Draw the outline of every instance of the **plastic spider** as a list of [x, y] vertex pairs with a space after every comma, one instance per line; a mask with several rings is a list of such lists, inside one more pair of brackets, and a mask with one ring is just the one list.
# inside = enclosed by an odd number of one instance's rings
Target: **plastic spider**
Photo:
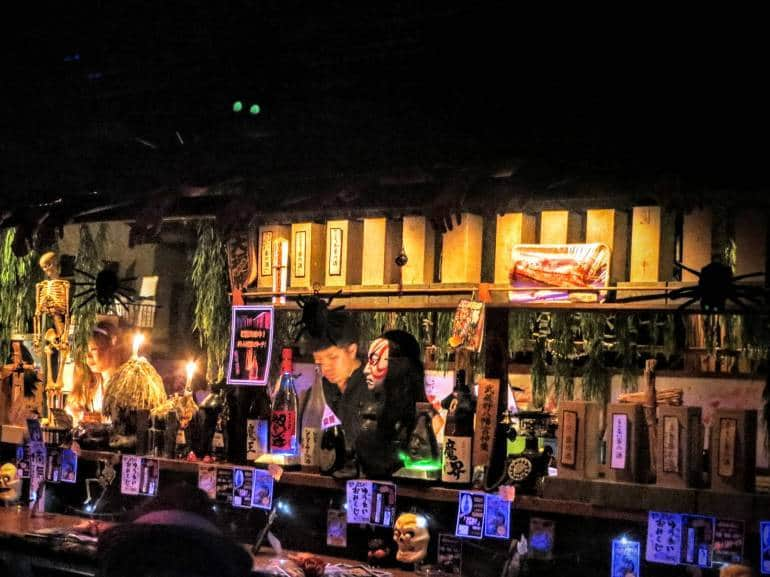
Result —
[[115, 271], [111, 269], [103, 269], [95, 276], [75, 268], [76, 272], [90, 279], [89, 281], [72, 283], [76, 286], [82, 286], [89, 287], [73, 296], [73, 300], [83, 297], [87, 297], [75, 306], [74, 310], [81, 308], [94, 299], [102, 306], [107, 307], [119, 302], [126, 308], [136, 300], [133, 294], [136, 290], [121, 283], [134, 281], [137, 277], [124, 278], [120, 279]]
[[308, 297], [298, 296], [296, 300], [302, 311], [302, 317], [293, 325], [300, 328], [295, 338], [296, 342], [306, 332], [311, 338], [318, 339], [324, 338], [329, 340], [332, 344], [336, 345], [331, 329], [341, 326], [344, 322], [338, 315], [330, 314], [345, 308], [343, 305], [332, 308], [328, 308], [334, 298], [342, 294], [341, 289], [326, 301], [315, 293]]
[[700, 272], [694, 270], [678, 262], [674, 265], [695, 275], [698, 279], [697, 285], [678, 288], [663, 295], [659, 293], [621, 298], [614, 301], [619, 303], [658, 300], [663, 296], [672, 300], [687, 298], [678, 308], [682, 310], [699, 301], [703, 311], [707, 313], [722, 313], [725, 309], [725, 305], [729, 301], [745, 312], [753, 312], [767, 305], [767, 290], [761, 286], [740, 284], [735, 282], [754, 277], [764, 276], [764, 272], [759, 272], [734, 276], [730, 267], [718, 261], [713, 261], [702, 268]]

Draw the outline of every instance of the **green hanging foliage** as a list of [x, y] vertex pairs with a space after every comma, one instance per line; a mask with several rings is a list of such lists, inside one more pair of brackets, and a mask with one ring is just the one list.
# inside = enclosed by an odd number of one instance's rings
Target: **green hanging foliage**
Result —
[[670, 312], [665, 314], [665, 317], [663, 321], [663, 349], [662, 351], [667, 360], [671, 361], [679, 352], [679, 346], [677, 341], [676, 330], [677, 313]]
[[296, 323], [301, 319], [302, 312], [283, 309], [274, 310], [274, 319], [273, 352], [270, 369], [270, 375], [275, 375], [279, 374], [281, 361], [281, 356], [280, 352], [283, 347], [288, 347], [294, 345], [298, 329]]
[[454, 311], [439, 311], [435, 313], [434, 330], [434, 344], [438, 349], [437, 357], [438, 361], [437, 364], [439, 370], [446, 371], [449, 363], [449, 355], [450, 347], [448, 343], [450, 337], [452, 333], [452, 328], [454, 316]]
[[[79, 232], [79, 248], [74, 262], [75, 274], [75, 282], [82, 283], [92, 282], [94, 281], [76, 270], [82, 271], [94, 278], [99, 273], [104, 263], [108, 240], [107, 227], [106, 223], [101, 223], [98, 227], [96, 241], [91, 233], [89, 226], [85, 224], [81, 225]], [[88, 339], [96, 321], [96, 316], [101, 308], [96, 299], [94, 298], [78, 308], [74, 321], [72, 341], [72, 358], [84, 362], [86, 356]], [[79, 291], [73, 291], [74, 295]]]
[[533, 336], [532, 333], [533, 315], [530, 311], [518, 309], [510, 309], [508, 315], [508, 344], [509, 354], [513, 356], [516, 352], [522, 352], [528, 349]]
[[604, 362], [604, 356], [605, 348], [604, 343], [606, 320], [606, 315], [599, 313], [582, 313], [580, 326], [584, 341], [584, 346], [587, 358], [582, 377], [582, 391], [584, 400], [595, 400], [605, 403], [609, 400], [610, 394], [611, 374]]
[[225, 373], [225, 362], [227, 357], [230, 327], [230, 302], [227, 291], [228, 287], [228, 273], [223, 241], [210, 223], [201, 223], [198, 227], [198, 243], [193, 259], [191, 278], [195, 299], [193, 330], [198, 332], [201, 346], [206, 350], [207, 356], [206, 378], [209, 383], [222, 381]]
[[34, 251], [24, 257], [19, 258], [14, 255], [12, 247], [15, 234], [15, 229], [6, 229], [0, 233], [0, 303], [0, 355], [3, 360], [7, 357], [10, 349], [10, 338], [13, 332], [28, 333], [35, 306], [35, 286], [43, 277], [41, 269], [37, 264], [38, 256]]
[[558, 399], [564, 398], [571, 400], [574, 396], [575, 377], [573, 363], [576, 353], [574, 323], [575, 316], [567, 312], [559, 311], [553, 313], [551, 317], [551, 329], [553, 340], [550, 345], [553, 356], [554, 384], [554, 391]]
[[537, 408], [541, 408], [544, 406], [547, 394], [547, 370], [545, 360], [545, 338], [540, 337], [535, 339], [533, 350], [532, 364], [530, 373], [531, 377], [533, 405]]
[[638, 345], [637, 347], [638, 334], [637, 317], [633, 314], [618, 314], [615, 318], [615, 327], [617, 338], [616, 346], [621, 365], [621, 378], [622, 388], [624, 392], [635, 391], [638, 389], [638, 379], [640, 371], [637, 365], [638, 356]]

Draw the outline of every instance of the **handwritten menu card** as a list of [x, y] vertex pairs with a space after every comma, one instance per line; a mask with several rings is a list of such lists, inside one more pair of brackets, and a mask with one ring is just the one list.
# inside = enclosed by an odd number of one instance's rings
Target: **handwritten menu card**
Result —
[[646, 553], [646, 560], [650, 562], [661, 563], [673, 565], [679, 564], [680, 560], [682, 543], [682, 518], [681, 514], [649, 511], [648, 518]]

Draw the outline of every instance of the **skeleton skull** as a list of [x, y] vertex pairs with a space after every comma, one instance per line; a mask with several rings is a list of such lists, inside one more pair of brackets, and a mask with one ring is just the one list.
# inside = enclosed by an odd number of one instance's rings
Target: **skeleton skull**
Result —
[[405, 563], [417, 563], [426, 557], [430, 537], [425, 518], [412, 513], [402, 513], [395, 522], [393, 538], [399, 548], [395, 558], [400, 562]]
[[55, 252], [48, 252], [43, 254], [39, 260], [39, 265], [48, 279], [54, 280], [59, 278], [60, 271], [58, 258]]

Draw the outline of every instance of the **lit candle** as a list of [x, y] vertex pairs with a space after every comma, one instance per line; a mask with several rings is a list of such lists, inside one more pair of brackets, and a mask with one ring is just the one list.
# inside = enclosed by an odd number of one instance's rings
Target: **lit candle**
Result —
[[186, 365], [186, 373], [187, 377], [186, 386], [186, 391], [191, 391], [192, 379], [194, 374], [196, 370], [197, 366], [195, 361], [189, 361]]
[[133, 338], [133, 349], [132, 358], [137, 360], [140, 347], [144, 341], [145, 337], [141, 332], [137, 332]]

